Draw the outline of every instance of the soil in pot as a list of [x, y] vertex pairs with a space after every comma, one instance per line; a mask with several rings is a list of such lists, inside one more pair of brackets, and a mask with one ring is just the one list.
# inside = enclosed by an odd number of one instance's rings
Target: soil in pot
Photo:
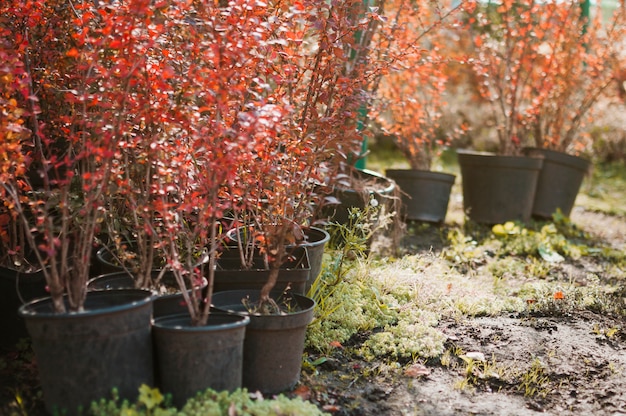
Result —
[[243, 386], [251, 391], [260, 391], [265, 394], [274, 394], [290, 390], [296, 385], [300, 378], [303, 352], [307, 325], [312, 321], [315, 302], [310, 298], [296, 294], [286, 294], [282, 292], [273, 292], [271, 296], [278, 304], [286, 306], [285, 313], [278, 315], [262, 315], [249, 313], [241, 300], [245, 300], [249, 303], [258, 302], [260, 291], [240, 290], [215, 293], [212, 300], [214, 308], [249, 316], [250, 322], [246, 329], [244, 344], [243, 379]]

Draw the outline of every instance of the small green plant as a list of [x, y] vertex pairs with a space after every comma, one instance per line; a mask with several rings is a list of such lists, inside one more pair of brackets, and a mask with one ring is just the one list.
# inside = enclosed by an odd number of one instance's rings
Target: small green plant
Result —
[[597, 323], [593, 325], [592, 332], [598, 336], [601, 337], [605, 337], [609, 339], [611, 339], [615, 337], [620, 332], [620, 328], [616, 327], [607, 327], [601, 326]]
[[446, 351], [449, 356], [445, 359], [448, 363], [447, 366], [462, 372], [463, 376], [455, 385], [457, 389], [462, 390], [483, 387], [488, 390], [492, 390], [497, 387], [498, 391], [504, 385], [509, 383], [508, 376], [510, 376], [510, 372], [508, 368], [498, 363], [494, 355], [489, 361], [484, 357], [482, 353], [466, 353], [456, 346]]
[[158, 389], [143, 385], [139, 390], [139, 395], [136, 402], [120, 401], [118, 393], [114, 390], [112, 399], [103, 399], [92, 404], [87, 414], [91, 416], [232, 416], [321, 416], [326, 415], [314, 405], [299, 398], [291, 399], [281, 394], [271, 399], [264, 398], [258, 393], [250, 393], [244, 389], [239, 389], [231, 393], [225, 391], [219, 392], [209, 389], [188, 400], [184, 406], [179, 410], [171, 406], [169, 397], [161, 394]]
[[209, 389], [188, 401], [178, 415], [183, 416], [227, 416], [231, 415], [244, 416], [319, 416], [326, 415], [314, 405], [299, 398], [291, 399], [281, 394], [271, 399], [266, 399], [257, 393], [250, 393], [242, 388], [231, 393], [225, 392], [216, 392]]
[[171, 397], [162, 395], [158, 388], [153, 388], [144, 384], [139, 387], [139, 395], [136, 402], [132, 403], [127, 400], [121, 401], [117, 389], [113, 389], [111, 399], [102, 399], [92, 403], [87, 414], [91, 416], [116, 416], [120, 415], [127, 416], [172, 416], [176, 414], [176, 409], [171, 406]]
[[481, 259], [483, 254], [482, 249], [478, 247], [478, 243], [474, 238], [463, 233], [462, 229], [454, 228], [448, 232], [447, 238], [449, 245], [442, 253], [445, 258], [453, 263], [453, 264], [471, 266]]
[[545, 374], [545, 370], [540, 360], [536, 358], [533, 361], [529, 369], [521, 374], [519, 377], [519, 381], [518, 390], [524, 393], [524, 397], [530, 397], [539, 396], [545, 398], [550, 391], [550, 380], [549, 376]]
[[[368, 262], [368, 243], [375, 233], [386, 226], [388, 219], [377, 204], [370, 204], [365, 209], [349, 208], [349, 220], [347, 224], [332, 222], [327, 228], [331, 237], [325, 255], [322, 271], [309, 289], [308, 296], [316, 301], [315, 319], [309, 327], [306, 345], [319, 351], [329, 351], [331, 342], [344, 342], [361, 330], [371, 330], [395, 319], [394, 313], [388, 309], [375, 288], [356, 275], [355, 269], [358, 264]], [[378, 218], [377, 222], [372, 221], [374, 217]]]

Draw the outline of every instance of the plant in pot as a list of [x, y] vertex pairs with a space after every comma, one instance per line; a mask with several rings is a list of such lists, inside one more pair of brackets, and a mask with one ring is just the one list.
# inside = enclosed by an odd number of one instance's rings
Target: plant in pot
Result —
[[531, 0], [520, 2], [505, 2], [501, 4], [478, 4], [474, 12], [467, 17], [463, 30], [474, 41], [465, 61], [469, 63], [477, 78], [478, 90], [487, 107], [493, 116], [493, 123], [497, 139], [497, 153], [457, 150], [462, 180], [464, 210], [469, 219], [479, 223], [494, 224], [511, 220], [528, 221], [531, 215], [537, 181], [544, 159], [519, 155], [523, 141], [530, 139], [522, 133], [527, 120], [523, 117], [524, 109], [532, 103], [531, 86], [534, 81], [534, 66], [539, 56], [539, 47], [545, 41], [529, 34], [544, 20], [550, 28], [550, 16], [544, 14], [539, 5]]
[[[435, 104], [439, 98], [443, 73], [434, 74], [441, 69], [435, 61], [429, 62], [427, 55], [435, 56], [439, 28], [456, 13], [466, 6], [462, 3], [451, 8], [437, 2], [413, 2], [389, 0], [377, 2], [377, 14], [363, 8], [360, 12], [353, 12], [351, 18], [359, 22], [358, 29], [353, 34], [357, 40], [352, 46], [350, 58], [346, 63], [346, 72], [352, 81], [355, 89], [360, 89], [359, 121], [362, 126], [362, 135], [374, 127], [374, 123], [368, 123], [366, 118], [377, 119], [385, 108], [393, 112], [405, 103], [401, 102], [412, 87], [407, 85], [404, 90], [391, 79], [403, 82], [411, 79], [410, 74], [413, 70], [416, 76], [424, 80], [441, 76], [432, 88], [419, 86], [424, 98], [431, 100], [430, 91]], [[362, 209], [374, 198], [377, 205], [384, 206], [385, 210], [392, 213], [398, 211], [401, 192], [397, 191], [394, 181], [380, 175], [373, 175], [368, 171], [350, 169], [355, 158], [350, 154], [339, 162], [339, 168], [335, 169], [339, 191], [332, 195], [342, 203], [329, 219], [339, 222], [347, 222], [349, 207], [356, 207]], [[421, 219], [439, 221], [430, 214], [416, 215]], [[399, 216], [395, 216], [394, 230], [400, 229]], [[414, 135], [399, 140], [417, 140]], [[430, 121], [435, 122], [438, 117], [433, 113]], [[417, 163], [416, 151], [411, 158]], [[418, 118], [416, 105], [413, 114]], [[391, 232], [395, 237], [401, 233]], [[434, 144], [434, 139], [427, 142]], [[416, 90], [409, 94], [417, 94]], [[428, 161], [426, 153], [422, 153]], [[420, 81], [414, 80], [413, 85]], [[451, 180], [446, 176], [445, 181]]]
[[534, 145], [523, 149], [523, 154], [540, 156], [544, 159], [533, 204], [533, 216], [541, 218], [551, 218], [559, 209], [564, 216], [569, 216], [584, 177], [590, 166], [590, 161], [579, 154], [589, 147], [585, 126], [593, 122], [593, 107], [614, 82], [614, 73], [626, 29], [626, 14], [624, 8], [617, 8], [610, 19], [604, 20], [600, 7], [591, 18], [583, 8], [573, 4], [568, 7], [555, 8], [554, 27], [550, 28], [555, 32], [551, 40], [547, 38], [543, 48], [550, 50], [541, 57], [540, 66], [545, 76], [538, 78], [532, 86], [534, 99], [532, 107], [528, 109], [529, 119], [527, 131]]
[[[553, 2], [547, 3], [528, 0], [521, 2], [506, 2], [496, 5], [481, 5], [467, 21], [474, 49], [468, 60], [479, 80], [479, 93], [492, 111], [501, 155], [508, 155], [517, 164], [520, 173], [523, 165], [532, 164], [521, 159], [520, 152], [536, 158], [527, 182], [522, 182], [520, 175], [510, 176], [486, 156], [458, 152], [463, 178], [465, 206], [470, 218], [480, 222], [503, 222], [509, 219], [528, 220], [532, 214], [537, 214], [534, 201], [540, 194], [557, 193], [552, 186], [560, 189], [564, 184], [538, 185], [539, 176], [554, 176], [547, 152], [522, 149], [535, 141], [535, 145], [541, 147], [559, 142], [563, 151], [579, 138], [578, 134], [588, 112], [603, 90], [609, 85], [607, 61], [611, 60], [615, 52], [612, 45], [619, 44], [621, 33], [617, 26], [602, 28], [599, 20], [583, 16], [580, 2]], [[528, 189], [526, 196], [508, 191], [498, 200], [496, 190], [487, 187], [487, 176], [500, 177], [499, 183], [511, 189]], [[483, 183], [482, 188], [472, 192], [467, 187], [475, 181]], [[549, 217], [557, 207], [551, 206], [538, 215]], [[584, 172], [586, 163], [580, 162], [575, 169]], [[494, 202], [489, 212], [485, 206], [485, 201]], [[519, 209], [509, 210], [510, 204], [517, 204]], [[563, 204], [562, 209], [571, 210]], [[485, 214], [476, 213], [477, 208]]]
[[263, 115], [263, 123], [247, 123], [248, 128], [253, 128], [253, 152], [255, 163], [239, 167], [237, 184], [243, 189], [230, 192], [241, 209], [235, 211], [241, 215], [237, 220], [249, 226], [251, 247], [239, 241], [239, 250], [256, 249], [265, 257], [269, 274], [261, 290], [225, 291], [213, 294], [213, 303], [217, 308], [235, 311], [248, 315], [251, 321], [245, 332], [243, 387], [268, 393], [275, 393], [292, 388], [299, 380], [306, 327], [313, 320], [313, 300], [286, 290], [276, 290], [285, 260], [292, 257], [305, 228], [311, 223], [316, 208], [337, 177], [337, 169], [344, 157], [360, 147], [360, 136], [356, 123], [356, 115], [363, 99], [362, 78], [346, 77], [346, 66], [351, 59], [350, 52], [355, 47], [354, 34], [361, 27], [354, 22], [355, 3], [324, 3], [305, 1], [283, 11], [275, 7], [270, 13], [281, 26], [280, 32], [289, 33], [290, 37], [272, 43], [274, 49], [268, 49], [271, 64], [257, 72], [273, 82], [266, 101], [273, 104], [256, 109], [255, 114]]
[[[12, 349], [18, 340], [28, 336], [23, 320], [18, 315], [17, 310], [22, 304], [35, 298], [47, 296], [45, 280], [39, 265], [29, 254], [29, 247], [26, 237], [25, 225], [12, 208], [11, 202], [3, 198], [0, 207], [0, 325], [3, 329], [3, 336], [0, 342], [0, 349]], [[19, 56], [12, 51], [13, 47], [9, 39], [4, 39], [4, 28], [0, 27], [3, 32], [3, 39], [0, 43], [0, 56], [4, 64], [0, 70], [0, 105], [3, 109], [3, 116], [0, 120], [0, 134], [3, 138], [0, 148], [0, 156], [4, 162], [16, 157], [13, 168], [0, 172], [0, 183], [10, 183], [15, 181], [16, 177], [26, 173], [25, 153], [21, 146], [28, 137], [28, 131], [22, 127], [23, 117], [27, 110], [13, 97], [28, 88], [25, 70], [21, 64]], [[14, 186], [21, 186], [18, 182]]]
[[150, 322], [152, 293], [144, 290], [117, 291], [108, 293], [88, 294], [87, 285], [94, 238], [103, 215], [103, 199], [112, 183], [111, 169], [115, 162], [118, 118], [111, 109], [119, 101], [111, 100], [114, 92], [126, 94], [127, 89], [118, 84], [130, 80], [128, 76], [111, 77], [111, 65], [102, 61], [104, 50], [113, 61], [117, 50], [108, 43], [104, 24], [94, 25], [98, 10], [91, 10], [89, 5], [79, 5], [80, 15], [64, 1], [24, 2], [16, 0], [2, 3], [0, 25], [5, 41], [2, 46], [11, 75], [24, 81], [9, 98], [22, 112], [10, 128], [18, 136], [2, 143], [4, 156], [1, 160], [2, 182], [1, 197], [11, 216], [21, 222], [26, 240], [44, 275], [50, 297], [25, 304], [19, 309], [33, 342], [47, 410], [51, 412], [64, 410], [73, 415], [92, 400], [109, 394], [111, 388], [117, 387], [123, 396], [133, 398], [139, 385], [152, 382]]
[[409, 163], [410, 169], [386, 169], [386, 176], [394, 180], [401, 190], [403, 206], [402, 215], [404, 219], [439, 223], [445, 219], [451, 189], [455, 179], [455, 175], [431, 170], [433, 161], [440, 149], [450, 141], [449, 132], [454, 130], [453, 126], [446, 126], [446, 133], [440, 127], [441, 110], [445, 103], [446, 78], [446, 58], [440, 54], [441, 43], [446, 41], [444, 36], [448, 22], [452, 20], [455, 13], [461, 11], [460, 6], [442, 14], [441, 9], [431, 4], [393, 2], [386, 8], [394, 18], [393, 24], [381, 29], [379, 43], [394, 64], [378, 81], [377, 89], [378, 115], [377, 120], [386, 134], [390, 135]]
[[[164, 32], [171, 51], [177, 51], [171, 55], [173, 94], [179, 119], [164, 149], [164, 157], [159, 160], [153, 187], [155, 198], [153, 208], [162, 225], [156, 234], [158, 250], [166, 262], [166, 267], [175, 277], [183, 296], [186, 313], [159, 317], [154, 321], [154, 336], [158, 367], [159, 384], [162, 390], [173, 395], [175, 403], [182, 404], [190, 397], [209, 387], [218, 390], [234, 390], [241, 387], [248, 327], [251, 319], [245, 315], [211, 309], [226, 245], [223, 219], [226, 214], [240, 219], [244, 210], [249, 211], [250, 202], [245, 199], [249, 185], [239, 174], [247, 166], [255, 166], [261, 144], [273, 134], [274, 115], [265, 98], [267, 86], [259, 82], [269, 63], [264, 51], [272, 46], [269, 41], [276, 27], [269, 23], [272, 10], [266, 5], [250, 0], [236, 0], [223, 7], [201, 3], [182, 5], [175, 10], [163, 10], [163, 19], [172, 26]], [[208, 281], [206, 292], [188, 291], [204, 276]], [[198, 262], [198, 254], [207, 258], [207, 262]]]
[[[313, 70], [311, 79], [305, 78], [299, 83], [303, 105], [297, 103], [299, 124], [312, 134], [316, 151], [320, 152], [319, 174], [316, 192], [321, 197], [314, 210], [311, 222], [315, 224], [325, 224], [329, 222], [348, 223], [352, 207], [372, 213], [368, 219], [372, 224], [386, 224], [375, 229], [384, 229], [397, 201], [395, 183], [381, 174], [363, 168], [364, 146], [366, 142], [368, 105], [372, 96], [370, 86], [382, 68], [370, 61], [372, 39], [382, 19], [377, 7], [370, 8], [367, 2], [349, 2], [342, 5], [333, 4], [329, 11], [339, 16], [340, 20], [329, 19], [322, 15], [323, 26], [314, 30], [311, 37], [323, 46], [308, 64], [309, 70]], [[378, 2], [381, 7], [384, 2]]]

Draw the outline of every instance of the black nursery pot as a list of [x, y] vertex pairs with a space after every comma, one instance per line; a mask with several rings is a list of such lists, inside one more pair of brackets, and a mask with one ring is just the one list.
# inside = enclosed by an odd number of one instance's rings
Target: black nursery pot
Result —
[[88, 292], [84, 312], [59, 314], [54, 312], [51, 298], [38, 299], [19, 308], [19, 314], [24, 319], [31, 338], [37, 361], [46, 410], [51, 414], [75, 415], [88, 408], [92, 401], [110, 396], [113, 388], [117, 389], [121, 399], [136, 400], [138, 388], [143, 384], [154, 385], [151, 332], [152, 291], [131, 289]]
[[299, 382], [307, 326], [312, 321], [315, 302], [310, 298], [296, 294], [284, 294], [280, 292], [273, 292], [271, 297], [280, 305], [284, 296], [290, 297], [288, 304], [290, 309], [283, 315], [269, 315], [249, 314], [242, 302], [242, 298], [248, 299], [251, 303], [259, 300], [260, 291], [241, 290], [215, 293], [212, 300], [214, 308], [250, 317], [250, 322], [246, 329], [244, 344], [243, 377], [243, 386], [250, 391], [260, 391], [265, 394], [274, 394], [290, 390]]
[[[153, 315], [155, 318], [168, 315], [189, 313], [182, 293], [176, 289], [172, 293], [160, 294], [155, 295], [153, 303]], [[135, 281], [132, 275], [126, 272], [116, 272], [98, 276], [89, 280], [88, 285], [88, 290], [131, 289], [135, 287]], [[167, 286], [172, 288], [176, 288], [177, 284], [173, 275], [166, 272], [162, 278], [162, 282]], [[201, 285], [196, 288], [198, 297], [204, 296], [201, 292], [205, 290], [208, 285], [208, 281], [204, 279]], [[153, 270], [152, 275], [156, 278], [161, 271]]]
[[363, 210], [370, 203], [371, 199], [375, 199], [378, 204], [392, 204], [396, 186], [395, 182], [384, 176], [371, 170], [364, 169], [355, 171], [355, 185], [352, 187], [336, 186], [332, 195], [339, 203], [325, 205], [322, 210], [322, 216], [329, 221], [345, 224], [349, 223], [349, 212], [351, 208], [357, 208]]
[[[215, 293], [224, 291], [237, 290], [260, 290], [267, 281], [270, 271], [265, 267], [262, 257], [256, 257], [252, 269], [242, 269], [238, 250], [235, 246], [224, 250], [218, 259], [214, 277], [214, 285], [213, 289]], [[300, 246], [293, 249], [289, 260], [281, 266], [275, 290], [284, 290], [289, 287], [294, 293], [305, 294], [311, 268], [309, 261], [308, 251], [306, 247]]]
[[515, 220], [526, 222], [530, 220], [538, 179], [543, 162], [542, 158], [523, 156], [505, 156], [482, 152], [457, 150], [458, 161], [461, 169], [464, 210], [468, 218], [476, 222], [491, 225]]
[[590, 161], [580, 157], [548, 149], [532, 148], [524, 148], [524, 154], [543, 158], [543, 165], [538, 180], [532, 211], [533, 216], [546, 219], [550, 219], [559, 209], [565, 216], [569, 217], [585, 175], [589, 171]]
[[186, 401], [197, 393], [208, 388], [218, 391], [226, 390], [231, 391], [241, 387], [242, 381], [243, 351], [245, 331], [250, 319], [246, 316], [213, 311], [210, 315], [206, 326], [192, 326], [188, 313], [164, 316], [154, 319], [153, 334], [159, 379], [159, 386], [162, 392], [171, 393], [177, 406], [182, 407]]
[[[304, 288], [301, 293], [299, 287], [296, 288], [297, 292], [303, 294], [307, 293], [312, 284], [319, 275], [322, 267], [324, 250], [327, 243], [330, 239], [329, 233], [325, 230], [321, 228], [310, 226], [312, 227], [303, 227], [303, 231], [305, 236], [305, 240], [296, 246], [305, 248], [307, 253], [310, 269]], [[227, 234], [228, 238], [234, 241], [244, 232], [237, 228], [233, 228]], [[232, 248], [233, 252], [229, 253], [224, 253], [225, 259], [232, 258], [236, 251]], [[226, 262], [237, 264], [238, 261], [226, 260]], [[233, 290], [240, 289], [239, 287], [232, 287], [227, 290]], [[218, 288], [223, 287], [220, 281]], [[288, 249], [295, 247], [291, 244]], [[299, 282], [299, 278], [295, 279]], [[260, 288], [256, 286], [252, 288]]]
[[386, 171], [387, 177], [394, 180], [400, 189], [402, 194], [401, 197], [403, 205], [401, 213], [405, 220], [430, 222], [435, 223], [440, 223], [444, 221], [447, 211], [452, 187], [455, 181], [456, 176], [446, 173], [411, 169], [390, 169]]
[[35, 299], [50, 296], [46, 289], [46, 283], [43, 271], [29, 272], [20, 272], [11, 268], [0, 267], [0, 328], [2, 328], [2, 335], [0, 338], [0, 350], [6, 350], [14, 348], [17, 342], [21, 339], [29, 337], [23, 318], [18, 315], [19, 307]]

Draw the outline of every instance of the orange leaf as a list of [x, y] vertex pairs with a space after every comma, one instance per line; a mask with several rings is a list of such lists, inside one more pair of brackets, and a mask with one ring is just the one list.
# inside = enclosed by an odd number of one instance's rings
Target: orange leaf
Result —
[[341, 343], [337, 341], [331, 341], [329, 344], [330, 346], [334, 348], [338, 348], [343, 349], [343, 347]]
[[72, 48], [66, 52], [66, 56], [75, 58], [79, 56], [79, 52], [76, 48]]
[[294, 389], [293, 393], [298, 396], [303, 400], [309, 400], [311, 396], [311, 391], [309, 387], [302, 385]]

